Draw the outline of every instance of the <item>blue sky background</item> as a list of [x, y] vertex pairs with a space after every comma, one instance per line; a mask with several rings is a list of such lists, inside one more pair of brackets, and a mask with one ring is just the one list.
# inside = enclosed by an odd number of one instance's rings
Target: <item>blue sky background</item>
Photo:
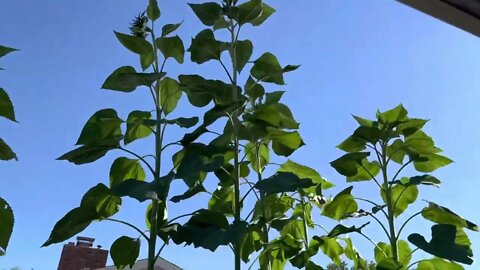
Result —
[[[376, 0], [362, 1], [329, 1], [325, 0], [279, 1], [270, 0], [278, 12], [260, 28], [243, 30], [243, 37], [253, 39], [255, 46], [254, 58], [266, 51], [275, 52], [282, 64], [302, 64], [301, 69], [286, 76], [286, 87], [273, 86], [268, 90], [286, 90], [285, 100], [301, 124], [301, 132], [307, 145], [296, 153], [291, 159], [313, 167], [338, 186], [329, 194], [334, 194], [348, 185], [328, 164], [342, 154], [333, 147], [353, 132], [355, 125], [350, 113], [373, 118], [376, 109], [386, 110], [402, 102], [412, 116], [431, 119], [426, 129], [436, 142], [455, 163], [434, 173], [443, 182], [442, 189], [422, 188], [420, 197], [446, 205], [476, 223], [480, 222], [478, 202], [480, 171], [480, 136], [478, 103], [480, 99], [479, 53], [480, 39], [393, 1]], [[19, 266], [23, 269], [49, 270], [56, 269], [62, 248], [61, 244], [39, 249], [58, 219], [78, 205], [83, 194], [98, 182], [108, 183], [109, 164], [122, 153], [113, 153], [93, 164], [78, 166], [54, 159], [72, 149], [84, 123], [96, 111], [103, 108], [115, 108], [124, 119], [134, 109], [151, 110], [148, 92], [144, 91], [127, 94], [100, 90], [102, 83], [113, 70], [122, 65], [139, 65], [137, 57], [131, 54], [118, 43], [112, 31], [128, 32], [128, 25], [133, 17], [145, 8], [147, 1], [129, 0], [80, 1], [43, 0], [2, 0], [0, 11], [0, 43], [23, 50], [2, 59], [0, 64], [7, 70], [0, 73], [0, 85], [8, 91], [15, 105], [19, 124], [1, 121], [1, 136], [17, 151], [20, 161], [0, 163], [1, 179], [0, 195], [8, 200], [14, 209], [17, 222], [7, 255], [0, 258], [0, 269]], [[229, 249], [225, 248], [213, 253], [198, 249], [170, 246], [162, 256], [187, 269], [230, 269], [233, 257]], [[191, 38], [202, 28], [183, 0], [161, 0], [162, 23], [174, 23], [186, 20], [179, 33], [188, 47]], [[108, 247], [118, 236], [125, 235], [136, 236], [132, 231], [117, 224], [96, 223], [80, 235], [95, 237], [98, 244]], [[213, 63], [200, 66], [187, 62], [183, 67], [171, 61], [166, 67], [172, 77], [185, 73], [199, 73], [211, 78], [226, 78], [219, 66]], [[143, 226], [145, 206], [126, 199], [118, 216]], [[171, 218], [206, 205], [207, 196], [201, 196], [189, 202], [171, 206]], [[355, 193], [374, 199], [379, 198], [372, 183], [364, 183], [354, 189]], [[420, 219], [407, 228], [417, 228], [429, 238], [430, 224]], [[357, 246], [367, 258], [373, 258], [371, 244], [359, 239]], [[186, 103], [184, 98], [177, 116], [191, 116], [198, 112]], [[150, 140], [133, 145], [134, 149], [146, 154], [151, 148]], [[474, 250], [478, 255], [480, 248], [479, 234], [470, 234]], [[379, 228], [372, 224], [368, 230], [378, 241], [382, 240]], [[320, 216], [317, 210], [315, 217], [319, 223], [331, 228], [333, 223]], [[186, 187], [180, 184], [173, 186], [172, 195], [182, 193]], [[179, 139], [180, 131], [171, 131], [169, 139]], [[320, 255], [317, 262], [326, 265], [329, 261]]]

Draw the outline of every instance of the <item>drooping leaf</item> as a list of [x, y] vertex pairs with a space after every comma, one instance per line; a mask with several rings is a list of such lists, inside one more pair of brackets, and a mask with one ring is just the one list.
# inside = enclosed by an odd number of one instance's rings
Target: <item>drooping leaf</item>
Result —
[[[394, 214], [397, 218], [401, 214], [407, 209], [409, 205], [416, 201], [418, 194], [418, 189], [416, 185], [411, 185], [407, 186], [401, 185], [395, 185], [391, 190], [391, 202], [394, 208]], [[386, 193], [383, 189], [381, 192], [381, 196], [384, 202], [387, 204], [387, 197]]]
[[259, 251], [262, 247], [263, 242], [261, 238], [260, 234], [257, 230], [249, 229], [244, 238], [241, 247], [241, 253], [242, 259], [245, 263], [249, 261], [250, 259], [250, 255], [255, 252]]
[[285, 217], [286, 212], [293, 208], [293, 198], [286, 196], [279, 196], [275, 194], [271, 194], [263, 197], [255, 203], [254, 211], [252, 217], [252, 221], [258, 221], [261, 219], [266, 222], [270, 222], [277, 219]]
[[140, 249], [140, 239], [131, 238], [126, 236], [123, 236], [115, 240], [110, 249], [110, 253], [114, 264], [117, 269], [125, 269], [128, 265], [131, 269], [134, 265], [139, 255]]
[[118, 116], [116, 111], [112, 109], [103, 109], [99, 111], [92, 115], [83, 128], [81, 133], [75, 145], [80, 145], [93, 144], [105, 141], [112, 140], [116, 140], [122, 137], [122, 132], [120, 128], [122, 121]]
[[96, 219], [95, 213], [90, 210], [81, 207], [77, 207], [69, 212], [61, 219], [56, 223], [48, 239], [42, 246], [45, 247], [55, 243], [60, 243], [83, 231], [89, 226], [92, 221]]
[[437, 187], [439, 186], [441, 182], [437, 178], [430, 175], [424, 174], [426, 175], [416, 176], [412, 177], [394, 181], [394, 183], [401, 185], [407, 186], [416, 185], [432, 185]]
[[176, 108], [179, 101], [182, 95], [179, 83], [175, 80], [167, 77], [161, 81], [160, 86], [159, 104], [163, 110], [166, 116], [167, 115], [172, 112]]
[[258, 146], [251, 142], [249, 142], [245, 147], [245, 151], [247, 155], [247, 158], [251, 165], [254, 171], [258, 172], [262, 172], [266, 166], [267, 166], [270, 161], [270, 155], [268, 146], [262, 143], [258, 144]]
[[427, 260], [423, 260], [419, 262], [416, 269], [419, 270], [442, 270], [446, 269], [451, 270], [463, 270], [464, 268], [460, 265], [454, 262], [449, 261], [439, 258], [435, 258]]
[[151, 113], [143, 111], [132, 111], [129, 115], [127, 121], [127, 128], [124, 140], [125, 144], [127, 144], [139, 139], [147, 137], [153, 132], [152, 128], [146, 125], [145, 126], [145, 121], [151, 119]]
[[8, 203], [7, 201], [0, 197], [0, 256], [4, 255], [7, 249], [11, 235], [13, 230], [14, 222], [14, 215], [11, 207]]
[[0, 58], [12, 52], [17, 51], [19, 50], [17, 49], [8, 47], [0, 45]]
[[220, 212], [227, 216], [233, 216], [235, 209], [235, 195], [234, 190], [232, 186], [228, 187], [218, 187], [213, 193], [211, 198], [208, 203], [208, 209], [212, 211]]
[[276, 10], [270, 6], [264, 3], [262, 5], [262, 11], [261, 15], [251, 21], [252, 25], [257, 26], [261, 25], [264, 22], [273, 14]]
[[121, 204], [121, 198], [117, 197], [106, 185], [102, 184], [97, 184], [97, 185], [88, 190], [84, 195], [81, 201], [80, 207], [85, 210], [89, 211], [90, 213], [94, 214], [95, 219], [102, 219], [107, 218], [113, 215], [118, 212]]
[[16, 122], [15, 114], [13, 105], [6, 91], [2, 88], [0, 88], [0, 116], [8, 119], [12, 121]]
[[253, 52], [253, 45], [251, 41], [249, 40], [244, 40], [242, 41], [237, 41], [236, 46], [236, 53], [235, 55], [236, 67], [240, 73], [243, 69], [249, 60]]
[[273, 54], [269, 53], [264, 53], [261, 57], [254, 61], [254, 64], [250, 72], [253, 77], [261, 81], [273, 83], [280, 85], [284, 85], [283, 72], [282, 68], [279, 63], [277, 59]]
[[262, 1], [260, 0], [250, 0], [246, 2], [237, 6], [231, 8], [229, 16], [239, 23], [239, 25], [242, 25], [246, 23], [250, 23], [254, 20], [258, 18], [261, 14], [263, 10], [262, 7]]
[[444, 156], [437, 154], [423, 154], [425, 155], [420, 155], [420, 158], [414, 160], [413, 164], [414, 164], [415, 169], [420, 172], [429, 173], [434, 171], [437, 169], [447, 165], [453, 162], [452, 160]]
[[301, 179], [296, 175], [292, 173], [286, 172], [278, 172], [272, 176], [261, 181], [255, 184], [255, 188], [266, 195], [271, 194], [287, 192], [293, 192], [299, 189], [303, 188], [307, 188], [313, 186], [314, 184], [311, 179]]
[[472, 254], [470, 247], [456, 244], [456, 234], [457, 230], [454, 225], [442, 224], [437, 224], [432, 226], [432, 238], [428, 243], [423, 236], [415, 233], [408, 236], [408, 240], [413, 244], [424, 251], [438, 257], [445, 259], [470, 265], [473, 263]]
[[188, 189], [188, 190], [181, 195], [174, 196], [169, 200], [175, 203], [177, 203], [183, 200], [189, 199], [197, 194], [204, 192], [206, 192], [206, 190], [202, 184], [198, 183], [196, 184]]
[[18, 160], [17, 156], [16, 155], [10, 147], [4, 140], [0, 138], [0, 160], [8, 161], [13, 159]]
[[296, 150], [303, 146], [304, 144], [303, 140], [300, 135], [297, 131], [288, 132], [281, 130], [275, 130], [271, 129], [273, 130], [269, 130], [270, 135], [269, 136], [272, 141], [272, 147], [274, 152], [278, 155], [288, 157]]
[[341, 224], [337, 225], [331, 230], [327, 236], [331, 238], [334, 238], [338, 236], [350, 233], [355, 232], [361, 233], [361, 230], [371, 222], [368, 222], [364, 224], [357, 228], [356, 226], [347, 227]]
[[353, 177], [358, 174], [359, 170], [359, 165], [363, 164], [362, 163], [362, 160], [368, 157], [370, 153], [366, 152], [356, 152], [354, 153], [350, 153], [346, 154], [339, 158], [331, 162], [330, 165], [339, 173], [345, 176], [349, 177]]
[[330, 258], [337, 265], [341, 263], [341, 256], [344, 252], [344, 250], [336, 238], [332, 238], [326, 237], [325, 236], [320, 238], [323, 240], [323, 245], [320, 247], [324, 254]]
[[185, 50], [183, 42], [180, 38], [179, 36], [169, 37], [162, 36], [162, 37], [156, 39], [156, 44], [159, 49], [162, 53], [166, 60], [167, 59], [171, 57], [175, 59], [180, 64], [184, 62], [184, 58]]
[[279, 169], [277, 170], [280, 172], [289, 172], [294, 174], [298, 176], [299, 178], [304, 179], [311, 179], [313, 183], [317, 184], [321, 184], [323, 190], [329, 189], [329, 188], [333, 187], [333, 184], [324, 179], [318, 172], [311, 168], [300, 164], [295, 162], [291, 160], [287, 160], [287, 162], [283, 163]]
[[436, 223], [443, 224], [448, 224], [453, 225], [459, 227], [466, 228], [473, 231], [479, 231], [478, 226], [470, 221], [463, 218], [449, 209], [432, 202], [429, 202], [429, 206], [422, 209], [422, 216], [426, 219]]
[[192, 9], [196, 15], [202, 22], [204, 25], [209, 26], [213, 26], [221, 17], [222, 12], [222, 8], [219, 4], [212, 2], [207, 2], [209, 3], [197, 4], [189, 4], [189, 5]]
[[177, 125], [182, 128], [189, 128], [194, 126], [198, 123], [199, 119], [198, 117], [193, 117], [189, 118], [179, 117], [179, 118], [168, 120], [170, 119], [162, 119], [161, 122], [167, 124], [173, 124]]
[[182, 25], [183, 21], [179, 22], [181, 23], [173, 24], [167, 24], [162, 27], [162, 37], [164, 37], [175, 31]]
[[117, 32], [114, 32], [117, 38], [124, 47], [125, 47], [132, 52], [141, 55], [147, 55], [152, 54], [153, 50], [153, 48], [151, 44], [143, 38], [131, 35], [128, 35]]
[[325, 205], [322, 212], [322, 215], [329, 217], [336, 220], [340, 220], [346, 218], [346, 215], [350, 213], [358, 211], [358, 206], [354, 198], [351, 194], [353, 187], [348, 187], [335, 196], [333, 200]]
[[138, 159], [131, 159], [124, 157], [118, 157], [113, 163], [110, 170], [110, 186], [111, 188], [119, 184], [125, 180], [130, 179], [134, 179], [142, 181], [145, 180], [145, 172], [142, 167]]
[[95, 144], [91, 145], [85, 145], [71, 151], [57, 158], [57, 160], [67, 160], [77, 165], [89, 163], [93, 162], [103, 157], [108, 152], [114, 149], [118, 149], [119, 145], [118, 140], [111, 140], [113, 141], [108, 141], [104, 143]]
[[149, 19], [150, 19], [153, 21], [158, 20], [156, 19], [160, 18], [161, 13], [159, 8], [158, 5], [157, 0], [149, 0], [149, 4], [147, 8], [147, 12], [146, 12]]
[[191, 61], [192, 61], [198, 64], [201, 64], [211, 60], [220, 60], [221, 55], [223, 51], [224, 51], [229, 47], [223, 42], [216, 40], [214, 34], [212, 30], [207, 29], [202, 31], [193, 38], [190, 48], [188, 50], [191, 54]]
[[129, 66], [123, 66], [114, 71], [106, 80], [102, 86], [102, 89], [114, 90], [119, 91], [126, 92], [130, 92], [134, 91], [137, 87], [141, 86], [145, 86], [149, 87], [156, 81], [160, 79], [165, 76], [165, 73], [137, 73], [133, 67]]

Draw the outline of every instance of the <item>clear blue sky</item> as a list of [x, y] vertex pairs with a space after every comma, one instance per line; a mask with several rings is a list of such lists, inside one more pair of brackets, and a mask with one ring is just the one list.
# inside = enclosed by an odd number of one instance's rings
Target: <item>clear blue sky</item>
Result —
[[[455, 163], [434, 174], [444, 182], [441, 189], [421, 189], [420, 197], [441, 203], [480, 224], [478, 202], [480, 171], [480, 135], [479, 120], [480, 82], [479, 69], [480, 39], [393, 1], [376, 0], [362, 1], [272, 1], [278, 12], [261, 28], [243, 32], [256, 43], [255, 57], [266, 51], [274, 52], [283, 64], [302, 64], [301, 69], [288, 75], [285, 100], [301, 123], [301, 132], [307, 145], [294, 155], [293, 159], [313, 167], [337, 185], [335, 192], [347, 186], [343, 179], [327, 164], [342, 154], [333, 147], [352, 133], [355, 125], [349, 114], [373, 117], [376, 108], [383, 110], [403, 103], [412, 116], [431, 119], [426, 129], [436, 142]], [[99, 182], [107, 183], [110, 164], [119, 153], [109, 155], [95, 164], [79, 166], [54, 159], [60, 155], [71, 150], [86, 120], [96, 111], [103, 108], [116, 108], [123, 117], [136, 108], [149, 109], [147, 92], [141, 91], [128, 95], [100, 90], [103, 80], [120, 65], [138, 65], [136, 57], [125, 50], [114, 38], [112, 30], [127, 32], [129, 21], [145, 7], [147, 0], [64, 1], [60, 0], [31, 1], [2, 0], [0, 11], [0, 43], [23, 50], [3, 59], [1, 65], [7, 70], [0, 73], [0, 85], [7, 89], [16, 107], [19, 124], [1, 121], [1, 134], [17, 152], [21, 161], [0, 163], [1, 179], [0, 195], [8, 200], [14, 209], [17, 221], [7, 256], [0, 258], [0, 269], [17, 266], [27, 269], [46, 270], [56, 269], [62, 244], [40, 249], [56, 221], [68, 211], [78, 205], [84, 192]], [[229, 269], [233, 255], [227, 248], [214, 254], [203, 250], [171, 246], [167, 248], [164, 257], [187, 269]], [[185, 22], [179, 33], [186, 43], [202, 28], [183, 0], [160, 0], [163, 23]], [[116, 224], [96, 223], [81, 235], [97, 238], [97, 243], [107, 247], [119, 236], [124, 234], [134, 236], [131, 231]], [[173, 63], [168, 66], [172, 76], [182, 73], [201, 73], [209, 77], [223, 77], [218, 66], [213, 64], [202, 66], [187, 64], [181, 67]], [[126, 200], [119, 217], [143, 223], [144, 213], [133, 200]], [[190, 212], [192, 208], [205, 207], [207, 197], [200, 197], [192, 202], [171, 206], [172, 216]], [[479, 234], [470, 234], [475, 252], [480, 255]], [[372, 259], [371, 247], [367, 243], [358, 245], [363, 254]], [[196, 112], [184, 102], [179, 115], [189, 116]], [[429, 224], [420, 220], [408, 229], [424, 226], [421, 231], [429, 235]], [[377, 194], [366, 184], [356, 190], [377, 198]], [[316, 211], [318, 221], [328, 227], [334, 224], [319, 216]], [[134, 146], [145, 154], [148, 150], [147, 143]], [[184, 186], [174, 186], [173, 194], [182, 193]], [[377, 237], [379, 230], [372, 225], [369, 231]], [[328, 262], [319, 256], [319, 263]]]

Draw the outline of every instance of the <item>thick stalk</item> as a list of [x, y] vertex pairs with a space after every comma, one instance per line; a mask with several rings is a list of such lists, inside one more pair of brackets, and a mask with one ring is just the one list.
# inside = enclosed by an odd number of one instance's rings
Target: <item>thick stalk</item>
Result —
[[[154, 178], [154, 182], [160, 181], [161, 162], [162, 142], [163, 135], [162, 132], [162, 125], [161, 121], [162, 115], [162, 110], [158, 101], [160, 100], [159, 91], [160, 83], [158, 80], [155, 87], [156, 89], [156, 99], [154, 98], [155, 105], [156, 111], [156, 117], [157, 121], [155, 127], [155, 157]], [[156, 252], [157, 230], [158, 205], [159, 203], [158, 197], [152, 200], [150, 235], [148, 245], [148, 261], [147, 270], [155, 270]], [[159, 72], [159, 65], [154, 31], [152, 22], [152, 41], [154, 49], [154, 56], [155, 62], [153, 67], [155, 72]]]
[[392, 248], [393, 258], [395, 262], [399, 263], [398, 259], [397, 238], [395, 228], [394, 204], [392, 197], [392, 191], [391, 187], [389, 183], [387, 172], [387, 152], [386, 154], [387, 147], [387, 143], [382, 142], [381, 149], [382, 153], [381, 158], [381, 168], [383, 176], [384, 181], [383, 186], [386, 197], [387, 211], [387, 217], [389, 225], [390, 244]]
[[[241, 212], [240, 189], [240, 167], [239, 156], [238, 119], [239, 115], [236, 109], [231, 117], [233, 129], [234, 157], [234, 175], [233, 175], [235, 194], [235, 205], [234, 222], [241, 222]], [[238, 72], [236, 60], [236, 46], [235, 27], [233, 21], [230, 21], [231, 43], [231, 47], [230, 49], [231, 53], [232, 69], [232, 84], [233, 98], [234, 102], [238, 101], [237, 86], [237, 76]], [[238, 243], [234, 243], [234, 260], [235, 270], [241, 270], [241, 241], [236, 242]]]
[[[257, 181], [259, 182], [263, 180], [262, 173], [263, 168], [261, 161], [260, 149], [260, 145], [257, 141], [255, 151], [257, 163]], [[270, 252], [268, 252], [266, 257], [269, 259], [265, 261], [266, 266], [265, 264], [260, 266], [261, 270], [271, 270], [270, 256]], [[263, 225], [264, 239], [265, 243], [269, 243], [269, 229], [267, 224], [266, 223]], [[262, 216], [265, 217], [266, 215], [266, 210], [263, 198], [266, 196], [261, 191], [260, 193], [260, 198], [262, 209]]]
[[306, 220], [306, 216], [305, 201], [303, 194], [300, 194], [301, 201], [303, 213], [303, 215], [302, 219], [305, 239], [304, 238], [305, 257], [305, 265], [307, 266], [310, 260], [310, 255], [308, 254], [309, 246], [309, 242], [308, 229]]

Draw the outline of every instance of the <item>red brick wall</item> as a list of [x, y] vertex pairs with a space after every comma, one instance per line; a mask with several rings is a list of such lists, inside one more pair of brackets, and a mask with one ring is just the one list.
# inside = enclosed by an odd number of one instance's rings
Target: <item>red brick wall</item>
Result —
[[72, 243], [64, 245], [59, 263], [58, 270], [81, 270], [86, 268], [91, 269], [102, 268], [106, 266], [107, 259], [108, 255], [108, 251], [103, 249], [95, 248], [87, 247], [89, 246], [76, 245]]

